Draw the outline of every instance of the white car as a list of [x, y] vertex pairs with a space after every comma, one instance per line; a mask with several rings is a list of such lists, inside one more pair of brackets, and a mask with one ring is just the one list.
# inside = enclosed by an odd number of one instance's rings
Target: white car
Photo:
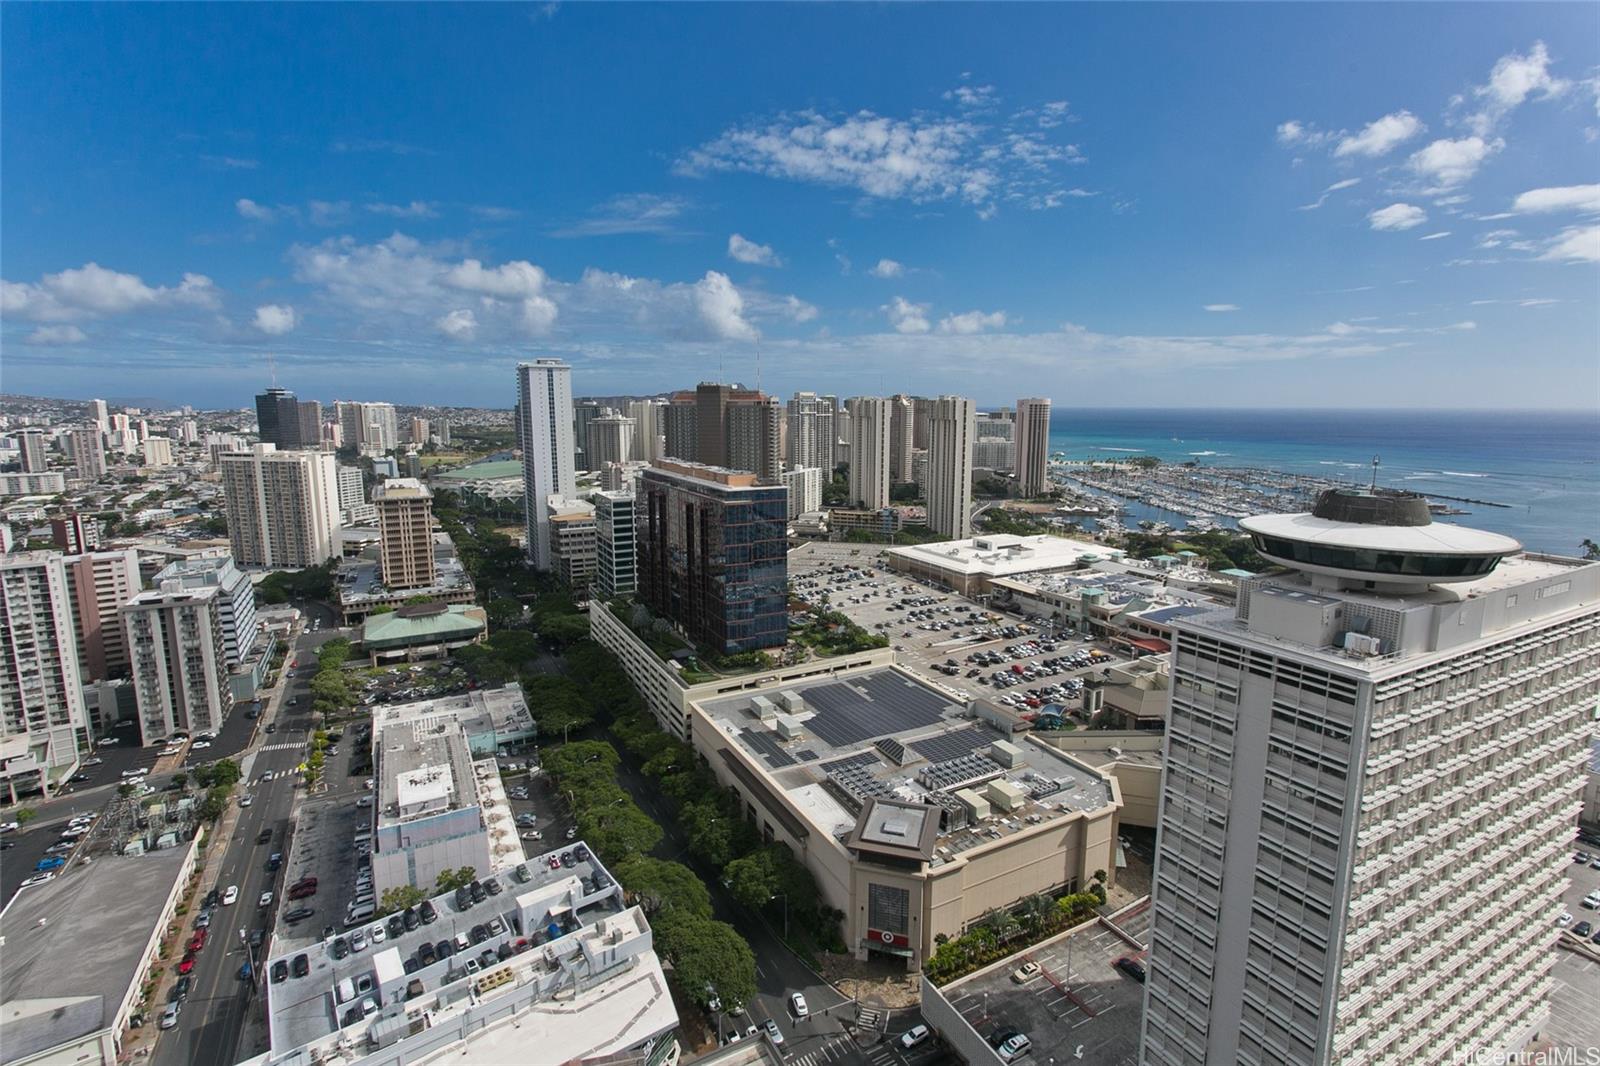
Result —
[[253, 797], [247, 794], [240, 797], [239, 802], [240, 808], [252, 806], [253, 802]]
[[16, 821], [7, 821], [0, 824], [0, 833], [12, 832], [20, 829], [20, 823]]
[[761, 1028], [765, 1033], [774, 1045], [782, 1045], [784, 1041], [783, 1035], [774, 1021], [770, 1018], [765, 1020], [761, 1024]]
[[806, 1018], [809, 1014], [809, 1010], [808, 1005], [803, 994], [799, 992], [794, 992], [790, 997], [789, 1002], [791, 1010], [797, 1020]]
[[1571, 925], [1574, 920], [1574, 916], [1569, 912], [1563, 912], [1557, 920], [1556, 925], [1561, 928], [1565, 928]]
[[375, 945], [384, 942], [387, 936], [386, 927], [380, 923], [370, 927], [368, 934], [371, 943]]
[[261, 894], [257, 905], [262, 909], [270, 907], [273, 901], [274, 895], [272, 891], [266, 891]]
[[23, 881], [20, 886], [22, 888], [38, 886], [53, 880], [56, 876], [56, 872], [45, 872], [32, 875]]
[[358, 953], [364, 951], [367, 946], [367, 938], [364, 930], [357, 930], [350, 938], [350, 945], [353, 951]]
[[917, 1024], [900, 1036], [900, 1045], [904, 1050], [909, 1050], [925, 1042], [931, 1037], [932, 1033], [928, 1026], [924, 1024]]
[[225, 890], [221, 901], [223, 905], [232, 905], [238, 900], [239, 891], [236, 885], [231, 885]]
[[207, 741], [196, 741], [191, 744], [191, 750], [199, 750], [208, 748], [211, 746], [211, 742]]

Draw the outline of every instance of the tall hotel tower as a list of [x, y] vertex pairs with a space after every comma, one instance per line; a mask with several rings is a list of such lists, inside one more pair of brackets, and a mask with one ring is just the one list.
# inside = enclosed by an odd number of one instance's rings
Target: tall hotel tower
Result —
[[1257, 552], [1289, 570], [1244, 581], [1235, 610], [1192, 615], [1174, 623], [1173, 681], [1153, 892], [1153, 923], [1140, 1061], [1147, 1066], [1360, 1063], [1367, 1066], [1474, 1061], [1469, 1053], [1520, 1048], [1544, 1021], [1573, 824], [1580, 806], [1581, 764], [1600, 687], [1600, 564], [1527, 553], [1506, 536], [1431, 522], [1425, 499], [1409, 494], [1330, 490], [1309, 513], [1244, 519]]
[[576, 497], [573, 409], [570, 366], [561, 360], [545, 358], [518, 365], [519, 437], [522, 443], [527, 556], [536, 569], [548, 571], [554, 568], [548, 498], [554, 495], [564, 498]]

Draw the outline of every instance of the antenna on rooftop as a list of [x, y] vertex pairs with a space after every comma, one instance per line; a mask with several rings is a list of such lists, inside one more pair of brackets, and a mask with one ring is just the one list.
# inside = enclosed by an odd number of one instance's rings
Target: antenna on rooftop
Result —
[[1375, 455], [1372, 460], [1373, 473], [1371, 485], [1371, 491], [1376, 492], [1376, 481], [1381, 460], [1379, 456]]

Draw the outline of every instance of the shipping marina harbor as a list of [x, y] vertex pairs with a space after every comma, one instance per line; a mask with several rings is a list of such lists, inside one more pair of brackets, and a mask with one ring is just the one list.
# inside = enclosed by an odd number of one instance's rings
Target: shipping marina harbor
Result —
[[[1169, 518], [1179, 518], [1186, 529], [1197, 531], [1235, 527], [1237, 520], [1254, 514], [1304, 512], [1322, 491], [1356, 485], [1358, 480], [1251, 467], [1211, 467], [1197, 463], [1167, 464], [1140, 457], [1112, 460], [1070, 461], [1058, 455], [1051, 458], [1051, 481], [1065, 492], [1068, 501], [1056, 510], [1063, 519], [1090, 518], [1100, 532], [1116, 532], [1134, 518], [1140, 528], [1168, 532], [1178, 524]], [[1504, 508], [1509, 505], [1486, 500], [1428, 494], [1429, 511], [1440, 518], [1472, 514], [1456, 504]], [[1165, 512], [1170, 517], [1165, 521], [1147, 511]], [[1375, 462], [1374, 468], [1381, 483], [1381, 464]]]

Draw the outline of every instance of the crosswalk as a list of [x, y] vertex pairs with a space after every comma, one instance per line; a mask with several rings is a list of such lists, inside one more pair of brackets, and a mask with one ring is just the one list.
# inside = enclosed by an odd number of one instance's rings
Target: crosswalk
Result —
[[832, 1038], [802, 1055], [789, 1057], [786, 1061], [789, 1066], [826, 1066], [826, 1064], [844, 1060], [856, 1054], [858, 1050], [854, 1040], [848, 1035], [841, 1035]]
[[288, 742], [265, 745], [258, 749], [259, 752], [284, 751], [294, 751], [301, 750], [305, 744], [298, 742]]

